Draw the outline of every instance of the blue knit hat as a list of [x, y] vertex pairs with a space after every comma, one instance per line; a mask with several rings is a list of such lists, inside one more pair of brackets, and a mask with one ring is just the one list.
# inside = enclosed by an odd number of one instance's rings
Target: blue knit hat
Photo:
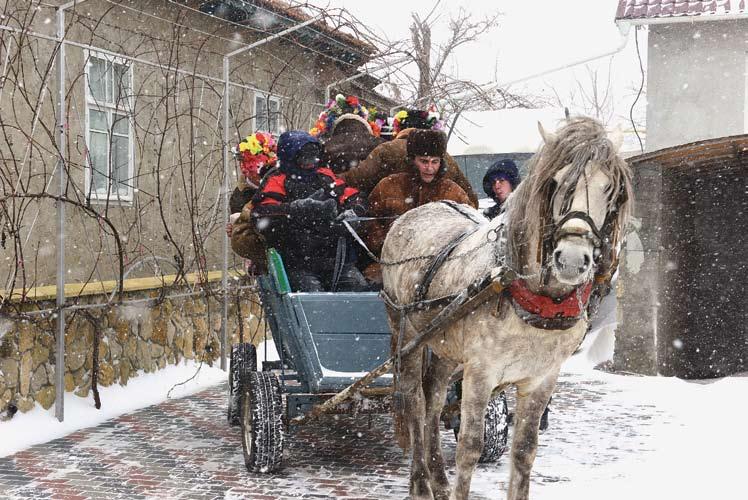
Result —
[[494, 163], [487, 171], [483, 178], [483, 188], [486, 194], [491, 197], [494, 197], [493, 186], [496, 179], [503, 178], [509, 181], [512, 187], [512, 190], [515, 190], [520, 181], [518, 168], [514, 161], [510, 159], [503, 159]]

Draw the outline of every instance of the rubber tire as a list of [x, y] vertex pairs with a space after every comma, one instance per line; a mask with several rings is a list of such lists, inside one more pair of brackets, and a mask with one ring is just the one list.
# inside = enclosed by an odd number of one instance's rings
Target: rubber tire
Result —
[[248, 378], [242, 404], [242, 443], [246, 468], [251, 472], [258, 473], [270, 473], [278, 470], [282, 464], [283, 445], [285, 432], [283, 420], [283, 409], [279, 380], [274, 374], [266, 372], [252, 372]]
[[227, 419], [230, 425], [237, 426], [241, 424], [241, 413], [242, 401], [248, 374], [256, 370], [257, 359], [255, 346], [249, 343], [234, 344], [231, 350], [229, 372], [229, 393]]
[[[501, 392], [490, 400], [487, 406], [484, 419], [484, 445], [479, 459], [479, 463], [493, 463], [497, 462], [507, 449], [508, 432], [509, 428], [508, 419], [508, 407], [505, 393]], [[458, 439], [459, 431], [459, 426], [454, 429], [455, 439]]]

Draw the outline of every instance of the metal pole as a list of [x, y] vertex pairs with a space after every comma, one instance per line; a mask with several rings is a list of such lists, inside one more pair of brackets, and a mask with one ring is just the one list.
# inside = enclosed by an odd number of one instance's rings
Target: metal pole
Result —
[[[223, 176], [223, 211], [224, 217], [228, 217], [229, 205], [229, 179], [230, 135], [229, 131], [230, 125], [230, 85], [229, 74], [231, 57], [283, 36], [319, 20], [322, 16], [320, 15], [271, 36], [262, 39], [228, 53], [223, 57], [223, 72], [224, 90], [223, 103], [224, 121], [223, 125], [224, 131]], [[222, 265], [222, 313], [220, 337], [220, 366], [223, 371], [227, 370], [227, 358], [229, 351], [228, 324], [228, 306], [229, 302], [228, 277], [229, 242], [227, 233], [223, 230], [222, 250], [223, 254]]]
[[65, 33], [64, 21], [65, 17], [64, 10], [60, 8], [57, 12], [58, 36], [60, 41], [57, 60], [58, 96], [58, 107], [57, 114], [59, 159], [57, 166], [58, 186], [57, 217], [56, 223], [57, 237], [57, 267], [56, 288], [57, 328], [55, 372], [55, 416], [61, 423], [64, 419], [64, 404], [65, 348], [65, 289], [65, 205], [62, 201], [65, 191], [66, 181], [65, 162], [64, 157], [66, 144], [65, 125], [65, 45], [63, 41]]
[[[229, 145], [230, 135], [229, 131], [230, 121], [230, 94], [229, 71], [229, 56], [224, 56], [223, 63], [224, 89], [223, 109], [224, 113], [224, 140], [223, 175], [223, 216], [226, 217], [229, 210], [228, 204], [229, 196]], [[223, 230], [222, 247], [222, 288], [223, 292], [222, 301], [221, 340], [220, 367], [224, 372], [227, 368], [227, 353], [229, 344], [228, 337], [228, 305], [229, 301], [228, 282], [228, 271], [229, 247], [228, 234]]]
[[[325, 98], [324, 100], [325, 104], [330, 101], [331, 92], [333, 87], [358, 79], [362, 77], [370, 74], [371, 72], [366, 71], [359, 73], [354, 75], [334, 82], [326, 86], [325, 93]], [[385, 66], [381, 66], [377, 68], [372, 69], [371, 71], [376, 71], [398, 64], [407, 60], [409, 58], [405, 57], [397, 60], [390, 63]]]
[[65, 373], [65, 231], [65, 205], [61, 198], [65, 195], [67, 181], [65, 159], [66, 140], [65, 95], [65, 9], [76, 4], [75, 0], [57, 8], [57, 32], [59, 43], [57, 58], [58, 101], [57, 118], [57, 145], [59, 152], [59, 157], [57, 166], [58, 186], [57, 217], [56, 221], [57, 241], [56, 309], [57, 313], [56, 323], [57, 331], [55, 365], [55, 416], [61, 423], [64, 419]]

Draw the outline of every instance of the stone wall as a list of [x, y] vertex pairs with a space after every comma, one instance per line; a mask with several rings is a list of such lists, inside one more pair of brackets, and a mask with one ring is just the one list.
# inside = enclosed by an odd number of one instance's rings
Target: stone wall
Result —
[[[124, 301], [152, 299], [146, 302], [101, 308], [81, 309], [66, 312], [65, 355], [65, 390], [87, 398], [91, 390], [94, 338], [97, 331], [100, 338], [98, 353], [98, 385], [106, 387], [116, 383], [123, 385], [140, 373], [150, 373], [178, 363], [185, 359], [201, 360], [211, 365], [220, 358], [221, 299], [200, 294], [185, 297], [178, 295], [190, 292], [186, 289], [170, 289], [166, 299], [158, 300], [160, 289], [125, 293]], [[22, 412], [30, 411], [37, 402], [47, 410], [55, 402], [55, 319], [52, 314], [27, 314], [23, 320], [0, 316], [0, 414], [4, 414], [9, 405], [14, 405]], [[248, 289], [229, 302], [228, 325], [231, 342], [238, 342], [241, 334], [245, 341], [262, 342], [265, 330], [258, 298]], [[40, 301], [24, 305], [13, 317], [18, 319], [22, 313], [54, 308], [54, 301]], [[104, 303], [107, 297], [103, 295], [90, 295], [79, 300], [79, 305]]]

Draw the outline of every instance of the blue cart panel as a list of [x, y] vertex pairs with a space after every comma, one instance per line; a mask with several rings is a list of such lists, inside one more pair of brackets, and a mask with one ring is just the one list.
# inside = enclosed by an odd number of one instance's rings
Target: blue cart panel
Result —
[[[370, 292], [302, 293], [290, 292], [280, 258], [274, 253], [275, 265], [270, 264], [271, 275], [259, 277], [260, 290], [263, 306], [276, 348], [284, 357], [284, 361], [295, 370], [301, 392], [318, 393], [338, 392], [389, 358], [390, 335], [384, 303], [377, 293]], [[391, 375], [386, 375], [376, 380], [372, 387], [391, 386]]]

